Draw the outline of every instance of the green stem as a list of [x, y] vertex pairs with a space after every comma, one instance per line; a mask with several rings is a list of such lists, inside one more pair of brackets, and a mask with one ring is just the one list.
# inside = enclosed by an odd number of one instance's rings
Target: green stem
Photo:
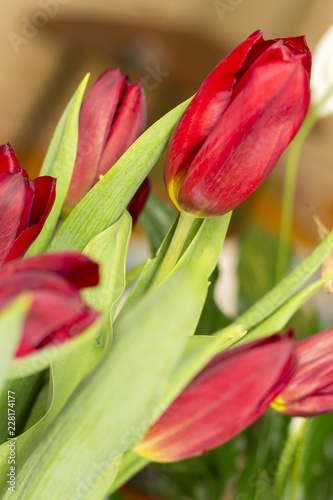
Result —
[[280, 460], [278, 469], [275, 480], [275, 491], [277, 498], [285, 500], [292, 500], [299, 499], [301, 480], [303, 457], [302, 453], [310, 422], [310, 418], [293, 418], [290, 424], [288, 436]]
[[156, 275], [152, 284], [152, 288], [154, 288], [163, 281], [173, 268], [177, 261], [180, 255], [187, 237], [192, 225], [196, 218], [186, 213], [181, 211], [178, 223], [174, 234], [169, 247], [161, 265]]
[[281, 221], [279, 242], [276, 275], [276, 281], [278, 282], [283, 278], [287, 271], [288, 267], [290, 242], [291, 238], [294, 203], [294, 199], [298, 168], [300, 154], [304, 143], [317, 120], [318, 114], [318, 108], [313, 108], [307, 115], [294, 140], [291, 144], [287, 160], [283, 196]]
[[291, 238], [295, 191], [300, 153], [304, 143], [320, 115], [320, 111], [327, 101], [333, 94], [333, 84], [327, 91], [321, 100], [309, 111], [302, 124], [294, 140], [290, 145], [289, 154], [287, 158], [286, 171], [283, 196], [281, 222], [277, 262], [276, 277], [277, 283], [283, 278], [287, 271], [288, 265], [290, 244]]

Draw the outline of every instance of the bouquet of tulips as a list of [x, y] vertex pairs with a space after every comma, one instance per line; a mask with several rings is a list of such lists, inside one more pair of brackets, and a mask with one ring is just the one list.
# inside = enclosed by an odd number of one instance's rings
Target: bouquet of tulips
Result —
[[[194, 97], [179, 105], [145, 131], [147, 114], [142, 82], [134, 85], [116, 69], [106, 71], [83, 100], [87, 78], [82, 81], [58, 123], [38, 178], [30, 180], [9, 143], [0, 147], [0, 278], [1, 490], [3, 499], [82, 499], [127, 498], [116, 491], [150, 462], [179, 462], [204, 467], [206, 452], [219, 453], [219, 467], [231, 470], [220, 489], [203, 495], [173, 493], [168, 498], [201, 498], [268, 499], [325, 498], [310, 494], [303, 488], [301, 471], [320, 428], [315, 423], [333, 410], [333, 330], [319, 331], [298, 341], [289, 327], [295, 314], [333, 276], [327, 273], [305, 285], [333, 252], [333, 231], [306, 258], [290, 271], [287, 240], [281, 243], [280, 278], [273, 287], [233, 318], [225, 316], [214, 302], [211, 283], [216, 283], [217, 263], [227, 233], [232, 211], [262, 184], [302, 125], [318, 117], [320, 106], [309, 111], [311, 56], [304, 37], [264, 40], [259, 30], [239, 45], [210, 73]], [[241, 489], [235, 483], [242, 473], [231, 466], [247, 427], [261, 417], [272, 423], [277, 416], [283, 423], [283, 441], [278, 443], [281, 454], [270, 483], [249, 484], [248, 476]], [[151, 257], [133, 269], [126, 269], [126, 257], [132, 229], [139, 219], [151, 244]], [[166, 148], [164, 181], [177, 213], [150, 192], [148, 174]], [[257, 450], [269, 431], [251, 426], [252, 452], [244, 454], [256, 464]], [[325, 419], [324, 428], [332, 430]]]

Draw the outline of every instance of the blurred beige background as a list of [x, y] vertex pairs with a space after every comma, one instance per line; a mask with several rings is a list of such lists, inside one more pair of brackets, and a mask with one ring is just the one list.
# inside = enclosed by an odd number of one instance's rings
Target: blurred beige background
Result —
[[[263, 0], [171, 0], [164, 2], [149, 0], [13, 0], [7, 0], [3, 5], [1, 36], [1, 80], [0, 85], [1, 107], [0, 142], [12, 142], [21, 162], [33, 175], [37, 174], [56, 123], [69, 98], [86, 72], [91, 72], [90, 86], [107, 67], [117, 67], [131, 75], [133, 82], [143, 77], [148, 101], [150, 124], [194, 92], [211, 69], [235, 46], [256, 29], [263, 28], [265, 38], [305, 34], [312, 50], [320, 36], [333, 21], [333, 2], [329, 0], [281, 0], [277, 3]], [[317, 124], [307, 143], [302, 156], [296, 203], [298, 221], [295, 233], [302, 238], [313, 239], [316, 232], [304, 203], [311, 203], [328, 226], [333, 226], [333, 120], [331, 116]], [[283, 179], [283, 159], [269, 181], [245, 205], [246, 209], [275, 230], [278, 224], [281, 187]], [[153, 174], [154, 189], [164, 194], [160, 165]]]

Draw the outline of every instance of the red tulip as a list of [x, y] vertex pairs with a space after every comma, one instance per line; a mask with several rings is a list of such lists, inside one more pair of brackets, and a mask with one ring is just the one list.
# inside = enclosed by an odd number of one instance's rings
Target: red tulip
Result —
[[13, 259], [23, 256], [29, 247], [39, 234], [50, 211], [53, 205], [55, 197], [55, 188], [56, 180], [48, 176], [40, 177], [33, 180], [29, 180], [27, 172], [21, 167], [15, 154], [9, 143], [0, 146], [0, 265]]
[[268, 176], [282, 153], [297, 132], [307, 112], [310, 98], [309, 83], [311, 56], [304, 37], [297, 37], [264, 41], [261, 31], [257, 31], [232, 51], [208, 76], [180, 120], [170, 140], [165, 162], [165, 180], [170, 196], [179, 209], [199, 217], [210, 217], [227, 213], [245, 200]]
[[272, 404], [273, 408], [285, 414], [292, 416], [300, 416], [305, 417], [318, 415], [333, 411], [333, 330], [327, 330], [300, 341], [295, 344], [295, 352], [298, 366], [289, 383], [274, 401]]
[[61, 253], [57, 254], [46, 254], [23, 260], [16, 260], [5, 265], [0, 271], [0, 309], [24, 290], [31, 293], [33, 298], [32, 305], [26, 319], [22, 338], [16, 354], [17, 357], [31, 353], [47, 345], [53, 345], [63, 342], [85, 330], [97, 317], [98, 313], [86, 305], [80, 295], [79, 290], [84, 287], [96, 286], [98, 282], [98, 265], [79, 253]]
[[[66, 213], [70, 211], [116, 162], [145, 129], [147, 118], [146, 102], [142, 82], [134, 85], [130, 84], [128, 77], [121, 74], [118, 69], [106, 71], [95, 84], [88, 94], [83, 103], [80, 111], [78, 149], [73, 175], [64, 209]], [[131, 213], [134, 218], [138, 213]], [[147, 192], [144, 186], [143, 192]]]
[[198, 455], [217, 446], [230, 439], [262, 415], [268, 408], [270, 403], [285, 386], [290, 379], [294, 365], [293, 344], [289, 337], [277, 335], [244, 345], [219, 354], [200, 372], [171, 405], [158, 421], [151, 427], [144, 439], [134, 451], [152, 461], [176, 461]]

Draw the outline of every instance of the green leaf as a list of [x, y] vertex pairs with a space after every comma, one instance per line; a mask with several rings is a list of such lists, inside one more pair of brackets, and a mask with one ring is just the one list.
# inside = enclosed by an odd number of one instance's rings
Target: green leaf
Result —
[[[112, 348], [92, 375], [86, 379], [51, 426], [43, 435], [17, 474], [17, 493], [22, 498], [57, 498], [61, 497], [92, 498], [95, 486], [102, 496], [101, 483], [105, 489], [105, 495], [111, 485], [104, 473], [105, 467], [140, 441], [152, 422], [164, 409], [157, 404], [160, 395], [164, 390], [173, 368], [180, 357], [187, 337], [194, 332], [207, 293], [208, 279], [216, 263], [226, 231], [228, 217], [204, 221], [196, 237], [196, 243], [190, 246], [168, 277], [157, 287], [148, 293], [125, 314], [117, 317], [115, 324], [115, 335]], [[92, 475], [93, 463], [95, 467], [95, 478], [89, 493], [78, 490], [78, 485]]]
[[262, 298], [244, 313], [235, 320], [234, 324], [238, 324], [249, 330], [263, 321], [267, 318], [282, 305], [290, 299], [295, 293], [314, 273], [320, 266], [329, 254], [333, 246], [333, 231], [331, 231], [327, 237], [317, 246], [311, 254], [288, 275]]
[[30, 256], [42, 253], [47, 247], [53, 235], [58, 222], [62, 207], [67, 195], [75, 163], [77, 149], [78, 135], [78, 124], [80, 108], [89, 76], [88, 73], [79, 86], [60, 119], [44, 160], [40, 175], [49, 175], [57, 178], [56, 189], [56, 198], [52, 209], [45, 223], [41, 232], [29, 249], [26, 255]]
[[[46, 357], [46, 364], [43, 359], [43, 350], [35, 360], [38, 369], [40, 363], [48, 365], [51, 363], [50, 372], [50, 378], [48, 388], [48, 401], [46, 412], [38, 422], [22, 434], [17, 437], [16, 442], [16, 466], [19, 468], [26, 455], [30, 452], [32, 447], [44, 430], [52, 421], [60, 411], [79, 383], [96, 365], [99, 362], [104, 351], [104, 346], [100, 335], [101, 321], [96, 321], [85, 332], [74, 338], [62, 345], [55, 346], [51, 352], [44, 353]], [[6, 443], [0, 446], [0, 469], [5, 471], [8, 457], [8, 449]], [[0, 490], [6, 491], [6, 477], [0, 477]], [[25, 371], [22, 366], [20, 368], [16, 367], [15, 375], [24, 377]], [[31, 366], [26, 367], [31, 374]], [[41, 402], [37, 400], [37, 405]]]
[[76, 249], [81, 251], [93, 237], [103, 231], [117, 221], [140, 185], [164, 150], [174, 127], [189, 103], [190, 99], [175, 108], [153, 125], [143, 134], [134, 143], [118, 161], [88, 193], [75, 208], [68, 217], [55, 236], [50, 246], [50, 250]]
[[22, 295], [3, 308], [0, 313], [0, 392], [2, 389], [7, 377], [11, 362], [21, 338], [23, 328], [23, 324], [31, 302], [29, 296]]
[[[120, 317], [124, 314], [139, 301], [150, 288], [164, 260], [178, 224], [179, 220], [179, 213], [162, 243], [154, 258], [148, 258], [132, 290], [120, 312]], [[203, 219], [195, 219], [185, 242], [182, 254], [184, 253], [197, 234], [203, 222]]]
[[121, 317], [136, 304], [137, 304], [142, 297], [147, 293], [160, 266], [166, 254], [178, 223], [179, 216], [177, 216], [155, 257], [147, 259], [143, 268], [118, 316]]
[[211, 285], [209, 289], [203, 311], [198, 324], [196, 333], [200, 335], [209, 335], [216, 331], [225, 327], [230, 323], [230, 319], [227, 318], [222, 312], [217, 305], [214, 296], [214, 291], [219, 275], [218, 267], [217, 265], [210, 278]]
[[274, 313], [264, 321], [250, 331], [239, 343], [242, 343], [252, 341], [280, 331], [284, 328], [291, 317], [328, 281], [332, 279], [333, 275], [328, 276], [318, 280], [307, 287], [281, 307]]
[[119, 220], [109, 228], [93, 238], [85, 248], [83, 253], [99, 264], [100, 281], [98, 287], [91, 287], [82, 291], [83, 297], [90, 306], [104, 313], [107, 329], [111, 335], [113, 317], [126, 285], [126, 257], [132, 226], [132, 218], [126, 211]]
[[143, 227], [149, 239], [152, 252], [154, 255], [158, 250], [167, 233], [175, 218], [175, 211], [165, 202], [160, 199], [152, 193], [151, 193], [143, 210], [140, 216], [139, 221]]

